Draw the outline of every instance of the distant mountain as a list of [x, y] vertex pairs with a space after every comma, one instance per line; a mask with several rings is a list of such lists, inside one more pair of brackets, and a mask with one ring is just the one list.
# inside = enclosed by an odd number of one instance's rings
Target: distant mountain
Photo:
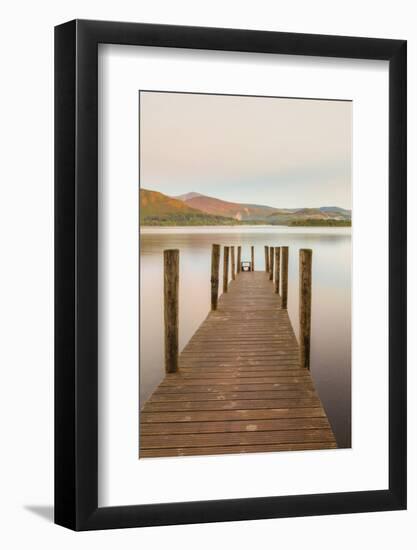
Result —
[[274, 212], [268, 216], [268, 223], [276, 225], [302, 225], [306, 222], [304, 225], [312, 225], [312, 222], [318, 222], [314, 225], [325, 225], [329, 221], [328, 225], [338, 225], [329, 223], [332, 222], [350, 222], [351, 218], [351, 214], [350, 211], [337, 207], [321, 207], [319, 208], [306, 208], [286, 210], [281, 209]]
[[269, 214], [273, 213], [276, 209], [272, 207], [260, 205], [249, 204], [230, 202], [207, 196], [197, 193], [192, 192], [174, 198], [181, 200], [190, 207], [195, 208], [211, 215], [218, 215], [232, 218], [238, 221], [263, 221]]
[[351, 216], [351, 210], [349, 210], [334, 206], [330, 206], [328, 207], [320, 207], [320, 210], [324, 212], [337, 212], [341, 214], [342, 215]]
[[195, 192], [190, 192], [188, 193], [187, 193], [173, 197], [174, 198], [185, 202], [186, 201], [197, 197], [201, 197], [204, 196], [200, 194]]
[[189, 206], [184, 202], [155, 191], [140, 189], [140, 225], [155, 225], [159, 226], [164, 225], [233, 225], [239, 222], [227, 217], [209, 215], [206, 213]]
[[325, 224], [326, 220], [341, 221], [351, 220], [351, 212], [342, 208], [333, 206], [316, 208], [305, 208], [279, 209], [269, 206], [253, 204], [230, 202], [193, 192], [175, 197], [191, 207], [199, 210], [211, 215], [218, 215], [232, 218], [239, 221], [250, 222], [263, 223], [275, 225], [290, 225], [296, 221], [298, 225], [302, 225], [303, 221], [322, 220], [320, 223]]
[[325, 212], [325, 213], [333, 218], [338, 218], [342, 219], [351, 220], [351, 210], [344, 209], [339, 207], [331, 206], [333, 207], [320, 207], [320, 211]]
[[226, 201], [192, 192], [174, 197], [170, 197], [155, 191], [140, 189], [140, 225], [165, 225], [169, 226], [182, 225], [226, 225], [259, 224], [295, 226], [349, 226], [351, 222], [351, 211], [335, 206], [326, 206], [318, 208], [275, 208], [270, 206], [232, 202]]

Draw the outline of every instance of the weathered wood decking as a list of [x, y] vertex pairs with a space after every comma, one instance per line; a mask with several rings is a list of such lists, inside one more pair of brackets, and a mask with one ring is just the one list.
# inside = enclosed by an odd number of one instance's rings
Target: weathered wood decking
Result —
[[320, 449], [337, 448], [336, 441], [308, 370], [300, 367], [299, 349], [287, 311], [282, 309], [279, 296], [273, 292], [273, 285], [266, 272], [240, 273], [230, 284], [228, 292], [220, 297], [217, 310], [210, 313], [180, 355], [178, 372], [166, 375], [163, 381], [145, 404], [140, 415], [140, 457], [155, 457]]

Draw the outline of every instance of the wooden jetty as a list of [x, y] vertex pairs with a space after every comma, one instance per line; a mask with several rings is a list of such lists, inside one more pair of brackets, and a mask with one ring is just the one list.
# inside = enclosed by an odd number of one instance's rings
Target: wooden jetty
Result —
[[[283, 252], [280, 271], [275, 247], [275, 283], [270, 280], [274, 254], [265, 252], [266, 271], [241, 271], [239, 266], [234, 281], [223, 286], [224, 292], [217, 301], [220, 246], [213, 245], [211, 282], [212, 294], [212, 309], [177, 359], [173, 361], [167, 340], [165, 348], [168, 355], [167, 374], [140, 412], [140, 458], [214, 454], [330, 449], [337, 447], [334, 435], [316, 390], [309, 370], [310, 302], [306, 304], [304, 300], [311, 300], [311, 251], [300, 251], [300, 332], [302, 336], [301, 347], [297, 341], [286, 308], [287, 295], [288, 247]], [[229, 247], [225, 247], [224, 274], [229, 265]], [[285, 306], [279, 291], [281, 277], [281, 287], [285, 292]], [[170, 336], [174, 331], [168, 328], [166, 315], [166, 330]], [[165, 313], [171, 306], [166, 303]], [[174, 266], [178, 262], [174, 253]], [[172, 373], [173, 362], [177, 365]], [[165, 256], [165, 263], [171, 265]]]

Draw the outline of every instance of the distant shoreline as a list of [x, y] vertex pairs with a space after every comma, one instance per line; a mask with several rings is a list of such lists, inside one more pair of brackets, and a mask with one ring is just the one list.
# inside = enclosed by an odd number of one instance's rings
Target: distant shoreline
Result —
[[191, 223], [182, 225], [180, 224], [172, 224], [168, 223], [162, 224], [153, 224], [141, 223], [139, 227], [156, 228], [161, 228], [180, 227], [184, 228], [189, 227], [216, 227], [220, 228], [231, 227], [269, 227], [273, 228], [282, 227], [286, 227], [290, 228], [295, 227], [331, 228], [348, 227], [352, 226], [351, 221], [325, 220], [309, 220], [304, 222], [298, 221], [294, 221], [288, 224], [267, 224], [261, 221], [257, 222], [232, 223], [216, 224]]
[[247, 232], [249, 231], [256, 232], [257, 230], [265, 232], [287, 233], [292, 231], [298, 233], [304, 231], [316, 233], [324, 230], [328, 234], [332, 233], [337, 234], [342, 231], [350, 234], [351, 226], [291, 226], [264, 224], [257, 224], [253, 225], [246, 224], [242, 225], [182, 225], [171, 226], [163, 225], [159, 226], [153, 225], [140, 225], [139, 230], [141, 232], [150, 234], [154, 232], [162, 232], [167, 233], [170, 231], [174, 232], [179, 231], [182, 233], [189, 231], [191, 233], [198, 233], [200, 229], [209, 232], [218, 233], [223, 231], [228, 232]]

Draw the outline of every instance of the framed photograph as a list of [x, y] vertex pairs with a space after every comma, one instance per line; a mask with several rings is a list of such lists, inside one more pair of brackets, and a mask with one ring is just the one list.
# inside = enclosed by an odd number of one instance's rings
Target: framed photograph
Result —
[[76, 530], [84, 530], [393, 510], [406, 508], [406, 41], [395, 40], [77, 20], [55, 28], [55, 256], [56, 260], [55, 389], [55, 523]]

